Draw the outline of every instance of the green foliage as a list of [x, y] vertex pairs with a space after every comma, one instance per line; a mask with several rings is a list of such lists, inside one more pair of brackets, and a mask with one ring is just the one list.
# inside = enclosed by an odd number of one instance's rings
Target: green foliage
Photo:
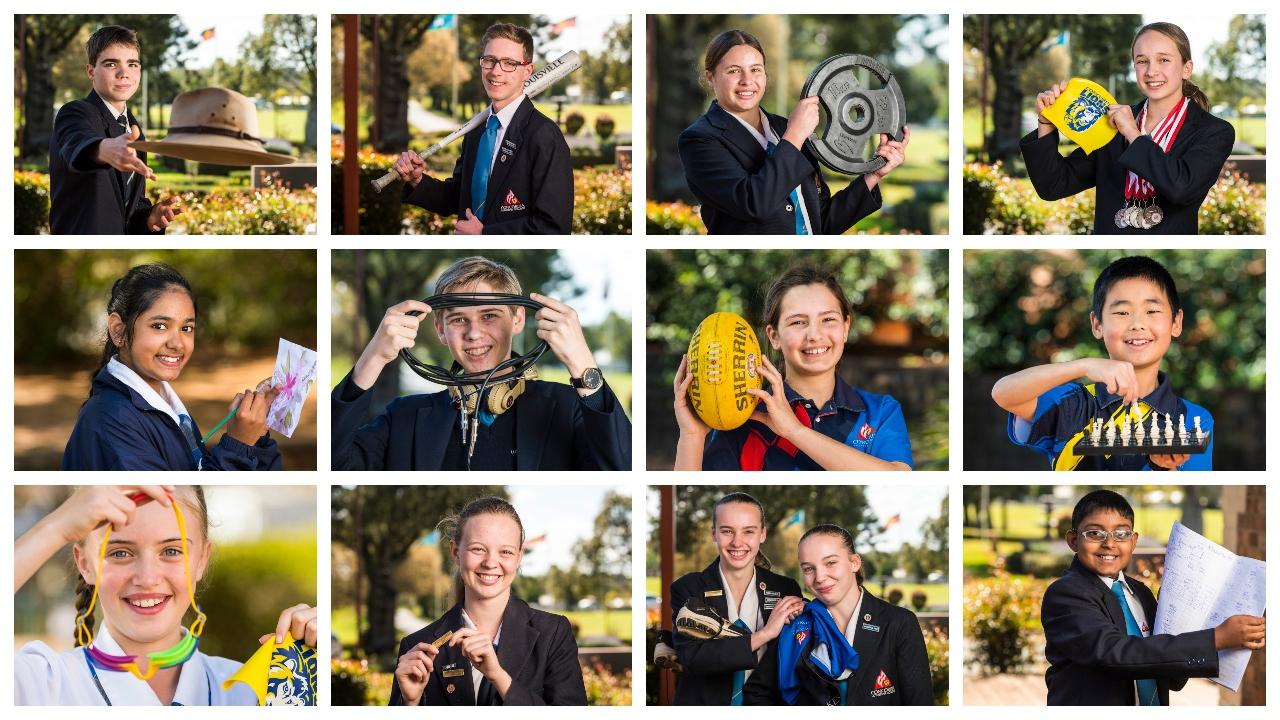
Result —
[[314, 532], [295, 536], [268, 538], [249, 544], [220, 545], [215, 548], [214, 556], [197, 600], [209, 619], [201, 641], [201, 649], [210, 654], [246, 661], [259, 647], [258, 637], [273, 631], [283, 610], [299, 603], [316, 606], [316, 538]]
[[1040, 605], [1047, 583], [999, 572], [993, 577], [966, 581], [964, 589], [964, 635], [978, 665], [986, 672], [995, 674], [1013, 672], [1020, 669], [1029, 661], [1031, 631], [1040, 614]]
[[1020, 183], [1004, 173], [1000, 162], [993, 164], [969, 163], [963, 167], [963, 221], [965, 234], [1039, 234], [1044, 232], [1047, 211], [1028, 183]]
[[630, 234], [632, 222], [631, 201], [632, 196], [631, 175], [630, 170], [583, 168], [574, 172], [574, 187], [575, 199], [572, 230], [574, 234]]
[[594, 667], [583, 667], [582, 672], [587, 698], [587, 705], [592, 706], [630, 706], [632, 702], [632, 672], [629, 668], [621, 675], [612, 673], [601, 664]]
[[577, 135], [580, 130], [584, 127], [586, 121], [584, 116], [579, 112], [575, 110], [570, 112], [564, 117], [563, 126], [564, 134], [571, 137]]
[[925, 646], [928, 658], [934, 702], [935, 706], [949, 705], [949, 638], [948, 633], [939, 628], [924, 631]]
[[378, 706], [385, 705], [390, 697], [394, 674], [390, 672], [379, 672], [372, 669], [367, 659], [351, 660], [334, 659], [331, 663], [331, 705], [336, 706]]
[[183, 211], [168, 228], [169, 234], [284, 235], [314, 234], [316, 221], [316, 192], [310, 188], [299, 190], [277, 184], [251, 190], [217, 190], [205, 193], [193, 192], [179, 193], [179, 202]]
[[[390, 170], [398, 156], [379, 153], [364, 147], [357, 154], [358, 177], [357, 181], [358, 197], [359, 235], [390, 235], [401, 234], [403, 225], [401, 196], [402, 188], [400, 181], [393, 182], [379, 194], [370, 183]], [[344, 153], [341, 145], [335, 144], [331, 149], [331, 231], [334, 236], [345, 233], [343, 167]]]
[[273, 358], [279, 337], [285, 337], [309, 347], [315, 347], [316, 307], [316, 254], [312, 251], [284, 250], [200, 250], [17, 250], [14, 255], [14, 340], [22, 350], [19, 361], [24, 367], [54, 367], [82, 364], [101, 353], [106, 304], [112, 284], [132, 266], [149, 262], [165, 262], [180, 271], [196, 291], [198, 311], [197, 361], [202, 354], [269, 350]]
[[48, 176], [42, 173], [14, 170], [14, 235], [31, 235], [49, 232], [49, 223], [50, 201]]
[[[1093, 282], [1106, 265], [1132, 251], [1071, 250], [1026, 252], [965, 252], [964, 360], [966, 372], [1003, 371], [1078, 358], [1105, 356], [1105, 348], [1094, 336], [1089, 322]], [[1173, 341], [1162, 368], [1175, 378], [1180, 393], [1192, 388], [1208, 395], [1230, 388], [1257, 390], [1265, 388], [1265, 253], [1261, 250], [1152, 250], [1143, 252], [1164, 265], [1176, 281], [1184, 311], [1183, 334]]]
[[1229, 162], [1218, 182], [1213, 186], [1198, 212], [1198, 229], [1201, 234], [1212, 235], [1261, 235], [1265, 233], [1265, 185], [1248, 181], [1235, 169], [1235, 164]]
[[649, 200], [646, 207], [646, 233], [650, 235], [706, 235], [707, 231], [698, 213], [692, 206], [680, 201], [663, 203]]

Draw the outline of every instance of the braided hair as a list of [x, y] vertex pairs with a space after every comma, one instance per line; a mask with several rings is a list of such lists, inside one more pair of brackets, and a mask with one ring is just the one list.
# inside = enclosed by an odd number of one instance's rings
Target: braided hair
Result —
[[[185, 488], [191, 491], [191, 498], [174, 498], [175, 503], [187, 500], [186, 505], [190, 510], [194, 510], [197, 517], [196, 525], [200, 528], [202, 537], [208, 539], [209, 525], [207, 503], [202, 486], [196, 485], [189, 486], [176, 486], [180, 495]], [[83, 615], [88, 609], [95, 589], [94, 585], [87, 582], [82, 574], [76, 571], [75, 608], [76, 617]], [[82, 542], [81, 553], [88, 557], [97, 558], [96, 552], [87, 548], [88, 536]], [[85, 619], [85, 623], [91, 630], [95, 628], [94, 618], [90, 616]], [[76, 645], [80, 644], [80, 635], [74, 632]]]

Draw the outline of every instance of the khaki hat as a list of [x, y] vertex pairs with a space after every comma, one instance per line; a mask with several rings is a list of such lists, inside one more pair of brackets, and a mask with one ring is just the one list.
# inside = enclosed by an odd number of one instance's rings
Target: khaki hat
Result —
[[161, 141], [136, 141], [129, 144], [137, 150], [209, 164], [235, 166], [268, 165], [285, 165], [294, 163], [296, 159], [288, 155], [268, 152], [263, 149], [264, 141], [257, 137], [258, 126], [255, 106], [251, 100], [238, 92], [221, 88], [203, 88], [180, 94], [172, 104], [168, 133]]

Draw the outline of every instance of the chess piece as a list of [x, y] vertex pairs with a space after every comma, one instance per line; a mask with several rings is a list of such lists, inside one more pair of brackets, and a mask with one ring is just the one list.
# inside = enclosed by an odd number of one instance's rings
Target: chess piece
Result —
[[1165, 444], [1170, 445], [1174, 445], [1174, 433], [1172, 415], [1168, 412], [1165, 416]]
[[1185, 445], [1187, 444], [1187, 428], [1185, 422], [1185, 414], [1180, 414], [1178, 419], [1179, 433], [1179, 440], [1180, 444]]
[[1107, 424], [1105, 432], [1105, 445], [1110, 447], [1115, 445], [1115, 433], [1116, 429], [1114, 424]]
[[[1144, 444], [1146, 433], [1145, 428], [1143, 424], [1141, 414], [1136, 414], [1137, 419], [1134, 437], [1135, 437], [1135, 445], [1140, 446]], [[1136, 402], [1135, 404], [1135, 411], [1136, 409]]]
[[1095, 418], [1092, 424], [1092, 428], [1090, 438], [1093, 445], [1098, 445], [1100, 441], [1102, 432], [1102, 419]]
[[1127, 411], [1122, 414], [1120, 433], [1122, 446], [1128, 446], [1131, 435], [1132, 429], [1128, 413]]
[[1193, 418], [1194, 428], [1194, 438], [1197, 443], [1201, 443], [1204, 438], [1204, 433], [1201, 427], [1200, 418], [1198, 415]]

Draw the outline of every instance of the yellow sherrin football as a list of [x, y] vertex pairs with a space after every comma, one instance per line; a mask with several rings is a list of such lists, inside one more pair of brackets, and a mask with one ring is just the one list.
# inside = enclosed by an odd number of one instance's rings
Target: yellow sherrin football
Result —
[[688, 348], [689, 368], [692, 379], [688, 391], [689, 402], [698, 416], [711, 428], [719, 430], [732, 430], [745, 423], [756, 407], [758, 398], [746, 392], [748, 388], [760, 388], [763, 382], [757, 368], [761, 360], [759, 343], [751, 326], [739, 315], [729, 312], [716, 312], [704, 319], [693, 334]]

